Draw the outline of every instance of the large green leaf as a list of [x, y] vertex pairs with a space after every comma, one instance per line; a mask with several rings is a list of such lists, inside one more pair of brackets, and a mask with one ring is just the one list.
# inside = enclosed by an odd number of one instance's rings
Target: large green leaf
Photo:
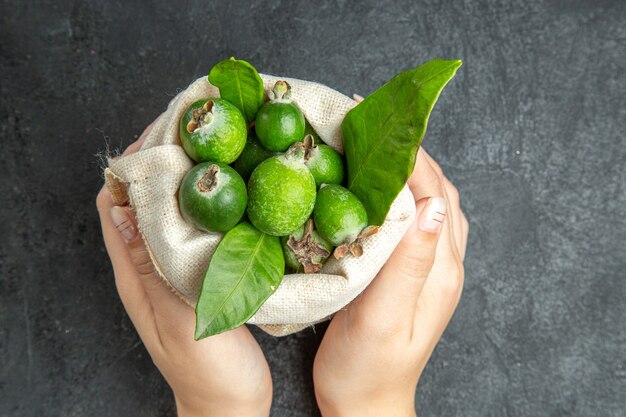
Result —
[[231, 57], [230, 59], [224, 60], [215, 65], [211, 70], [208, 77], [210, 83], [219, 88], [221, 97], [227, 100], [236, 106], [242, 113], [248, 122], [254, 120], [258, 111], [263, 104], [264, 97], [263, 82], [255, 68], [247, 62], [242, 60], [237, 60]]
[[442, 90], [461, 65], [461, 60], [451, 60], [435, 59], [411, 70], [405, 71], [397, 75], [351, 110], [344, 119], [342, 129], [348, 172], [348, 187], [362, 202], [367, 210], [370, 224], [379, 225], [383, 223], [392, 203], [403, 187], [413, 170], [416, 154], [425, 132], [430, 113]]
[[197, 340], [235, 328], [245, 323], [277, 288], [284, 275], [284, 258], [279, 238], [267, 235], [257, 230], [250, 223], [241, 223], [226, 233], [213, 255], [203, 281], [196, 309], [196, 322], [195, 339]]

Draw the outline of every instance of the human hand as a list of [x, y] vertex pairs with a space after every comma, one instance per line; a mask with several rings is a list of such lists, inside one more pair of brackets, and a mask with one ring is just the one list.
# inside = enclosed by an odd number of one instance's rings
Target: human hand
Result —
[[317, 353], [314, 364], [314, 384], [319, 407], [325, 417], [334, 416], [415, 416], [414, 405], [415, 389], [422, 371], [454, 312], [460, 298], [464, 278], [463, 265], [469, 225], [460, 208], [458, 193], [436, 163], [424, 150], [419, 150], [414, 171], [408, 182], [416, 202], [416, 219], [384, 266], [366, 290], [344, 309], [336, 313], [329, 326]]
[[[268, 364], [257, 342], [245, 326], [198, 341], [194, 341], [195, 311], [176, 295], [157, 274], [139, 234], [134, 214], [128, 207], [114, 206], [107, 188], [103, 187], [97, 198], [97, 203], [105, 244], [113, 266], [116, 285], [124, 306], [151, 357], [174, 392], [179, 417], [206, 416], [268, 416], [272, 398], [272, 381]], [[152, 126], [150, 125], [138, 141], [129, 146], [124, 155], [138, 150]]]

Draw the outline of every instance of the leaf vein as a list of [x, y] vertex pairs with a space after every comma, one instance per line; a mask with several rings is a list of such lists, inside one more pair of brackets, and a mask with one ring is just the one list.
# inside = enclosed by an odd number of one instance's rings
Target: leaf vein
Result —
[[256, 245], [254, 250], [247, 263], [239, 279], [222, 303], [215, 311], [217, 312], [211, 317], [209, 324], [213, 322], [223, 308], [233, 295], [238, 288], [244, 278], [248, 273], [261, 246], [261, 245], [265, 238], [265, 234], [262, 234]]
[[[392, 100], [392, 105], [394, 108], [389, 117], [385, 121], [382, 126], [382, 129], [387, 130], [384, 134], [381, 134], [381, 138], [368, 152], [362, 164], [358, 168], [348, 185], [350, 189], [356, 180], [362, 173], [364, 168], [370, 160], [372, 155], [386, 140], [389, 132], [385, 127], [394, 114], [395, 108], [395, 100]], [[436, 72], [428, 78], [420, 82], [416, 87], [418, 90], [426, 84], [450, 69], [457, 64], [454, 62]], [[417, 99], [418, 94], [414, 94], [412, 101], [408, 107], [414, 103]], [[361, 117], [361, 121], [365, 123], [364, 117]]]

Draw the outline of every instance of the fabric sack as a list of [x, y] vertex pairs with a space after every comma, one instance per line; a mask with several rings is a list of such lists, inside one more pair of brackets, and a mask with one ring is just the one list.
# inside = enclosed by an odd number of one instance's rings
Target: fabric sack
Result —
[[[105, 171], [105, 180], [115, 204], [128, 204], [135, 210], [138, 225], [148, 251], [158, 273], [181, 298], [191, 306], [195, 306], [205, 272], [222, 234], [201, 232], [184, 221], [178, 208], [177, 191], [183, 177], [195, 164], [184, 152], [179, 139], [179, 120], [190, 104], [202, 98], [219, 97], [219, 90], [210, 84], [206, 77], [201, 77], [175, 97], [157, 121], [138, 152], [110, 160]], [[258, 326], [268, 333], [277, 336], [290, 334], [329, 318], [360, 294], [377, 274], [409, 227], [415, 215], [415, 203], [406, 185], [394, 202], [384, 223], [378, 233], [366, 239], [363, 245], [364, 252], [361, 257], [347, 256], [339, 260], [331, 257], [318, 274], [287, 274], [279, 287], [248, 322]], [[341, 124], [347, 112], [357, 104], [345, 95], [318, 83], [261, 74], [267, 93], [278, 79], [286, 80], [292, 86], [292, 98], [303, 112], [306, 118], [325, 143], [343, 154]]]

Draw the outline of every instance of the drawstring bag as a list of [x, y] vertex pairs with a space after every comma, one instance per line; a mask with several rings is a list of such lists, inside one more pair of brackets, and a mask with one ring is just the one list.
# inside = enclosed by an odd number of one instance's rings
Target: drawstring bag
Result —
[[[211, 256], [223, 235], [199, 231], [185, 221], [179, 211], [177, 192], [184, 175], [196, 164], [185, 154], [179, 139], [179, 120], [188, 106], [200, 99], [219, 96], [219, 90], [204, 77], [197, 80], [176, 96], [156, 122], [139, 151], [135, 153], [109, 160], [105, 173], [105, 180], [115, 205], [128, 204], [135, 212], [139, 229], [157, 272], [180, 297], [191, 306], [195, 306]], [[363, 255], [359, 257], [348, 255], [339, 260], [331, 257], [318, 274], [287, 274], [278, 288], [248, 322], [275, 336], [287, 335], [330, 318], [332, 314], [344, 307], [362, 292], [377, 274], [409, 227], [415, 215], [415, 204], [410, 190], [405, 186], [393, 203], [384, 223], [377, 233], [363, 241]], [[278, 80], [286, 80], [292, 87], [292, 98], [302, 111], [308, 121], [324, 142], [342, 154], [341, 124], [348, 111], [355, 106], [356, 102], [336, 91], [318, 83], [260, 74], [267, 93]]]

